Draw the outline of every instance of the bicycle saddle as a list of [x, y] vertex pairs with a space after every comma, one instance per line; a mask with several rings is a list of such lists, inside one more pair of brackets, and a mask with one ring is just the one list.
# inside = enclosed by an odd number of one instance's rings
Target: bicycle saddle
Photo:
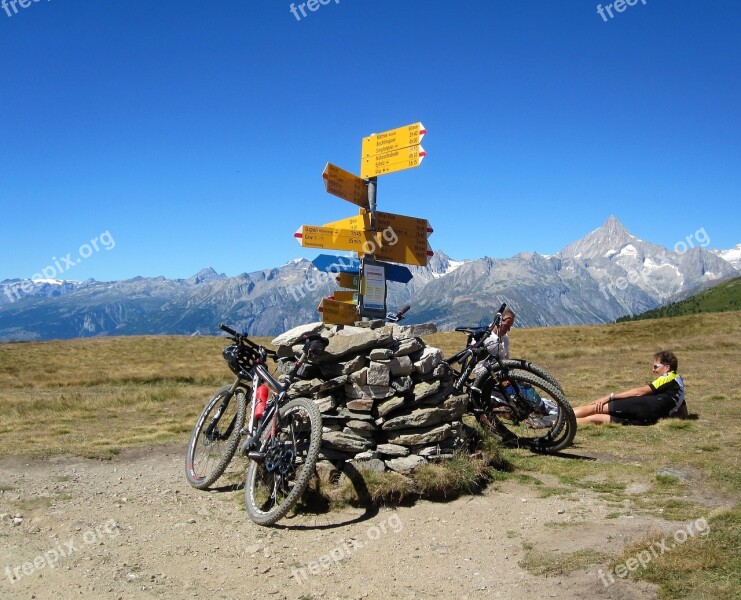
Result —
[[489, 328], [486, 326], [480, 326], [478, 327], [458, 327], [454, 330], [457, 332], [464, 332], [470, 335], [475, 336], [479, 335], [486, 332]]

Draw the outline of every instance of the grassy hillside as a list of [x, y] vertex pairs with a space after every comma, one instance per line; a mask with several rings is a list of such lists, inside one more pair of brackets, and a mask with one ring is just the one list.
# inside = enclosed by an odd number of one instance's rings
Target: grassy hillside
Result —
[[669, 304], [646, 312], [639, 315], [620, 317], [617, 322], [680, 316], [692, 314], [741, 310], [741, 276], [724, 282], [685, 300]]
[[[686, 543], [680, 552], [656, 559], [647, 570], [633, 574], [661, 585], [661, 598], [739, 598], [738, 571], [741, 565], [738, 555], [740, 510], [713, 510], [737, 504], [741, 482], [741, 377], [738, 366], [741, 355], [741, 320], [738, 312], [718, 312], [680, 317], [591, 326], [513, 329], [510, 335], [512, 356], [531, 358], [555, 373], [573, 405], [583, 404], [609, 391], [624, 389], [649, 381], [653, 351], [670, 348], [679, 356], [679, 370], [686, 380], [688, 405], [697, 420], [665, 420], [652, 427], [590, 426], [579, 428], [574, 446], [559, 456], [536, 455], [524, 450], [505, 450], [502, 455], [513, 467], [512, 472], [492, 474], [493, 478], [515, 478], [545, 496], [557, 496], [568, 502], [583, 502], [584, 489], [598, 495], [607, 510], [605, 518], [629, 518], [638, 512], [663, 520], [685, 521], [707, 516], [712, 534]], [[206, 399], [231, 376], [219, 353], [225, 344], [224, 338], [163, 336], [106, 338], [57, 342], [0, 344], [0, 455], [42, 456], [69, 454], [108, 459], [124, 448], [169, 443], [185, 447], [191, 428]], [[429, 335], [426, 342], [442, 348], [446, 357], [461, 348], [466, 337], [456, 332]], [[637, 545], [612, 562], [622, 564], [642, 549]], [[565, 563], [562, 553], [546, 556], [561, 572]]]

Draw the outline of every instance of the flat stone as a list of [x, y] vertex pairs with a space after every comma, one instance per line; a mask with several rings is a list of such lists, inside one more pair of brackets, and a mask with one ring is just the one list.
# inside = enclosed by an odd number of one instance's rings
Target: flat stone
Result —
[[318, 394], [322, 394], [326, 392], [332, 391], [344, 387], [349, 381], [349, 375], [341, 375], [341, 376], [325, 381], [314, 390], [314, 393]]
[[361, 386], [354, 384], [346, 384], [344, 388], [346, 398], [351, 399], [358, 399], [368, 397], [378, 399], [384, 398], [392, 396], [395, 392], [394, 388], [387, 386], [373, 386], [369, 385]]
[[363, 420], [354, 419], [346, 421], [346, 425], [351, 428], [359, 430], [372, 431], [377, 431], [378, 428], [371, 422]]
[[287, 397], [294, 398], [305, 395], [311, 392], [321, 390], [319, 389], [326, 383], [319, 379], [314, 379], [310, 380], [298, 380], [293, 383], [289, 389]]
[[377, 458], [372, 458], [370, 459], [354, 459], [349, 463], [357, 469], [372, 470], [381, 473], [387, 470], [383, 461]]
[[368, 384], [368, 380], [369, 368], [365, 367], [361, 369], [350, 374], [350, 381], [354, 384], [359, 386], [363, 386]]
[[465, 410], [467, 398], [465, 394], [448, 398], [443, 404], [438, 407], [421, 407], [409, 409], [386, 421], [382, 426], [383, 431], [391, 430], [417, 428], [425, 427], [445, 422], [453, 422], [459, 420], [462, 416]]
[[369, 413], [349, 410], [348, 408], [343, 408], [339, 411], [338, 418], [342, 420], [343, 424], [350, 420], [361, 420], [371, 422], [375, 420]]
[[362, 355], [357, 355], [352, 359], [343, 363], [339, 363], [342, 365], [342, 374], [348, 374], [352, 373], [361, 369], [366, 365], [367, 361], [366, 357]]
[[366, 451], [359, 453], [354, 456], [354, 460], [358, 461], [369, 460], [378, 458], [378, 452], [373, 450], [369, 450], [371, 451]]
[[348, 401], [346, 405], [348, 409], [352, 411], [369, 412], [373, 409], [374, 402], [373, 398], [367, 397], [366, 398], [356, 399]]
[[336, 432], [332, 431], [322, 436], [322, 445], [338, 450], [353, 453], [353, 454], [367, 450], [373, 446], [372, 442], [362, 437], [352, 434], [344, 432]]
[[344, 427], [342, 430], [343, 432], [348, 434], [357, 436], [370, 441], [375, 441], [375, 435], [374, 431], [356, 429], [348, 427]]
[[385, 334], [383, 329], [377, 330], [370, 330], [364, 329], [360, 332], [353, 335], [347, 335], [343, 332], [339, 332], [331, 338], [329, 344], [322, 355], [318, 358], [318, 362], [322, 363], [329, 362], [334, 362], [340, 357], [350, 354], [373, 348], [390, 346], [393, 342], [390, 332]]
[[423, 382], [417, 383], [414, 387], [414, 401], [417, 402], [423, 399], [436, 393], [440, 390], [441, 385], [440, 381], [436, 380], [429, 382]]
[[415, 371], [424, 374], [431, 373], [437, 365], [441, 363], [443, 359], [442, 351], [440, 349], [432, 347], [425, 347], [420, 358], [414, 362]]
[[410, 455], [402, 457], [385, 460], [385, 465], [392, 470], [401, 473], [408, 473], [418, 468], [427, 462], [423, 457], [416, 455]]
[[413, 372], [414, 368], [411, 358], [408, 356], [402, 356], [400, 357], [393, 357], [388, 364], [391, 376], [404, 376], [409, 375]]
[[426, 335], [437, 333], [437, 327], [432, 323], [424, 323], [426, 324], [403, 325], [393, 324], [393, 337], [397, 340], [404, 340], [404, 339], [420, 337]]
[[394, 352], [393, 357], [405, 356], [423, 349], [425, 344], [420, 340], [416, 338], [408, 338], [400, 341], [398, 347]]
[[345, 362], [327, 363], [319, 365], [322, 373], [322, 376], [326, 378], [332, 378], [337, 376], [350, 374], [361, 369], [365, 366], [367, 361], [366, 357], [360, 354]]
[[446, 455], [452, 457], [454, 453], [452, 449], [447, 448], [443, 448], [439, 446], [435, 445], [436, 446], [428, 446], [424, 447], [419, 450], [415, 450], [415, 453], [423, 457], [428, 458], [435, 456]]
[[377, 405], [377, 409], [379, 416], [384, 417], [391, 413], [399, 408], [404, 405], [405, 399], [401, 396], [397, 396], [395, 395], [388, 399], [380, 401]]
[[378, 362], [372, 361], [368, 367], [367, 376], [367, 384], [373, 386], [389, 386], [390, 380], [390, 370], [388, 366]]
[[386, 443], [387, 444], [378, 444], [376, 447], [377, 452], [382, 455], [395, 457], [400, 456], [408, 456], [411, 450], [407, 447], [399, 445]]
[[421, 398], [410, 403], [416, 406], [438, 406], [445, 402], [450, 396], [456, 395], [460, 395], [460, 393], [456, 391], [451, 383], [445, 384], [441, 383], [439, 391], [433, 394]]
[[329, 412], [337, 407], [337, 402], [334, 396], [329, 395], [319, 398], [315, 399], [314, 402], [318, 407], [321, 413]]
[[375, 348], [369, 353], [369, 357], [372, 361], [385, 360], [392, 358], [393, 354], [393, 350], [386, 348]]
[[324, 332], [325, 328], [324, 324], [320, 322], [312, 323], [298, 326], [274, 338], [271, 343], [274, 347], [287, 346], [292, 346], [305, 334], [310, 334]]
[[419, 429], [389, 431], [387, 435], [387, 442], [389, 443], [407, 446], [426, 445], [439, 442], [449, 437], [456, 435], [457, 430], [452, 423], [445, 423], [435, 426]]

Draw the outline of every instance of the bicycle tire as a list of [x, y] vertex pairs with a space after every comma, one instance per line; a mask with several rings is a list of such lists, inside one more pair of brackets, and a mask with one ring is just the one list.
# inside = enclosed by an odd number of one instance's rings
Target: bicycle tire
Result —
[[512, 417], [511, 412], [506, 410], [497, 400], [498, 389], [494, 379], [488, 372], [479, 376], [473, 385], [481, 391], [480, 405], [482, 410], [475, 415], [484, 430], [500, 438], [505, 445], [515, 447], [525, 447], [540, 453], [551, 453], [560, 451], [572, 444], [576, 433], [576, 419], [572, 408], [561, 391], [550, 382], [530, 372], [517, 369], [507, 369], [502, 375], [513, 385], [526, 384], [536, 388], [540, 396], [544, 396], [558, 407], [558, 413], [550, 426], [541, 429], [533, 427], [527, 419], [519, 422]]
[[[186, 453], [185, 464], [186, 477], [190, 485], [197, 489], [205, 489], [212, 485], [225, 471], [236, 451], [239, 442], [240, 432], [244, 425], [247, 405], [246, 394], [240, 389], [229, 397], [231, 386], [224, 386], [217, 391], [208, 402], [199, 416], [192, 432]], [[209, 416], [213, 416], [225, 400], [224, 412], [210, 434], [207, 430], [211, 423]], [[221, 429], [217, 426], [224, 418], [227, 424], [226, 428]]]
[[[247, 470], [245, 486], [245, 502], [246, 510], [253, 522], [265, 526], [272, 525], [284, 516], [298, 501], [307, 487], [314, 472], [320, 448], [322, 431], [322, 420], [320, 411], [314, 402], [307, 399], [299, 398], [286, 403], [278, 412], [275, 436], [268, 442], [267, 456], [261, 461], [252, 460]], [[261, 439], [261, 448], [271, 429], [269, 426]], [[293, 451], [293, 457], [288, 461], [284, 460], [288, 453]]]
[[563, 389], [556, 379], [548, 370], [541, 366], [524, 359], [504, 359], [501, 361], [503, 368], [514, 369], [518, 369], [530, 372], [552, 384], [565, 396]]

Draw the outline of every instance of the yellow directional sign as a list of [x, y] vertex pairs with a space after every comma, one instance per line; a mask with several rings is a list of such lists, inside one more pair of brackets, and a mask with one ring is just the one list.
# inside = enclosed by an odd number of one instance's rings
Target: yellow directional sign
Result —
[[358, 304], [358, 292], [349, 290], [337, 290], [332, 293], [335, 301], [340, 302], [354, 304]]
[[358, 274], [342, 272], [337, 275], [336, 280], [340, 287], [352, 289], [357, 290], [359, 289], [359, 278]]
[[310, 225], [304, 225], [293, 235], [303, 247], [325, 249], [357, 251], [361, 251], [363, 243], [369, 238], [363, 230], [352, 230], [340, 228], [314, 226]]
[[[404, 242], [401, 237], [395, 245], [386, 240], [380, 231], [375, 234], [377, 244], [373, 256], [378, 260], [421, 266], [426, 266], [428, 257], [434, 255], [427, 241], [421, 242]], [[364, 256], [361, 249], [359, 256]]]
[[368, 208], [369, 204], [367, 186], [364, 180], [351, 173], [340, 168], [328, 162], [323, 172], [323, 177], [326, 191], [361, 207]]
[[317, 310], [322, 314], [322, 322], [326, 324], [336, 324], [351, 325], [360, 318], [357, 311], [357, 306], [352, 304], [331, 300], [323, 298]]
[[364, 159], [371, 156], [382, 154], [420, 144], [422, 139], [426, 132], [421, 122], [416, 123], [363, 138], [362, 143], [361, 158]]
[[361, 163], [361, 177], [367, 178], [416, 167], [420, 165], [426, 154], [421, 145], [415, 145], [381, 154], [378, 154], [362, 158]]
[[333, 228], [360, 231], [369, 231], [371, 222], [370, 213], [362, 209], [361, 208], [360, 214], [349, 217], [328, 223], [323, 226]]
[[[426, 240], [433, 230], [428, 221], [424, 219], [392, 213], [376, 211], [376, 228], [379, 230], [390, 228], [399, 236], [414, 237], [419, 241]], [[365, 214], [369, 219], [369, 214], [365, 211], [361, 210], [361, 214]]]

